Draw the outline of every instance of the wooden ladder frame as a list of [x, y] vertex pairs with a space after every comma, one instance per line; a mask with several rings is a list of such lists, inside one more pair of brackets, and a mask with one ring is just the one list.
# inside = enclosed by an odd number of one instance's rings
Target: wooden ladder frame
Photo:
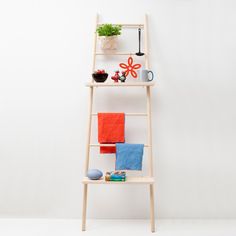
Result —
[[[135, 87], [140, 86], [146, 88], [146, 95], [147, 99], [146, 102], [147, 107], [146, 113], [127, 113], [124, 115], [133, 116], [147, 116], [147, 129], [148, 133], [146, 148], [148, 148], [148, 158], [149, 162], [148, 167], [148, 177], [127, 177], [127, 180], [124, 182], [119, 182], [105, 181], [104, 179], [95, 181], [89, 180], [86, 176], [82, 181], [83, 185], [83, 198], [82, 221], [82, 231], [86, 231], [86, 216], [87, 204], [88, 188], [88, 184], [148, 184], [150, 193], [150, 214], [151, 232], [155, 232], [154, 200], [154, 187], [153, 168], [152, 145], [152, 135], [151, 112], [151, 87], [155, 84], [152, 82], [118, 83], [96, 83], [92, 78], [92, 81], [86, 85], [89, 87], [89, 105], [87, 134], [86, 149], [86, 154], [85, 167], [84, 174], [86, 175], [89, 168], [90, 150], [91, 147], [99, 147], [100, 144], [91, 144], [91, 133], [92, 117], [97, 115], [97, 113], [93, 113], [93, 104], [94, 88], [101, 87], [114, 87], [133, 86]], [[144, 39], [145, 65], [146, 69], [149, 69], [149, 59], [148, 36], [148, 18], [145, 14], [144, 24], [119, 24], [126, 28], [137, 28], [141, 27], [144, 31]], [[95, 69], [96, 63], [96, 56], [101, 55], [107, 55], [106, 53], [97, 53], [97, 35], [96, 30], [99, 24], [99, 17], [97, 13], [96, 18], [93, 51], [93, 58], [92, 71], [96, 70]], [[122, 52], [116, 52], [108, 55], [136, 55], [134, 52], [133, 54]], [[115, 146], [112, 144], [108, 144], [106, 145], [102, 144], [104, 146]]]

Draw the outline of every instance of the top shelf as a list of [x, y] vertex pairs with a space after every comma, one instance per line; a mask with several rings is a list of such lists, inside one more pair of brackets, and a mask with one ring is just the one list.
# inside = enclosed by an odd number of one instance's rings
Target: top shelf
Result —
[[154, 86], [155, 84], [155, 82], [130, 82], [118, 83], [112, 82], [114, 83], [100, 83], [94, 82], [93, 82], [86, 83], [86, 86], [89, 87], [145, 87]]

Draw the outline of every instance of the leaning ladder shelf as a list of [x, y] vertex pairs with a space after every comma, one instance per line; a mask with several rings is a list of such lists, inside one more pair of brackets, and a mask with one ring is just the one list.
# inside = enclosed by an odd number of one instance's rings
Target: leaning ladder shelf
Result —
[[[117, 185], [138, 184], [142, 184], [149, 185], [150, 197], [150, 213], [151, 231], [155, 232], [154, 202], [154, 184], [153, 169], [152, 146], [152, 139], [151, 116], [151, 87], [154, 86], [154, 82], [149, 82], [115, 83], [97, 83], [92, 80], [85, 85], [89, 88], [89, 105], [88, 124], [87, 133], [88, 131], [86, 151], [85, 170], [85, 176], [88, 170], [89, 166], [90, 152], [90, 148], [97, 147], [101, 144], [91, 144], [91, 133], [92, 117], [97, 115], [97, 113], [93, 113], [93, 97], [95, 88], [104, 87], [142, 87], [146, 90], [147, 104], [147, 108], [146, 113], [127, 113], [124, 115], [133, 116], [146, 116], [147, 120], [147, 129], [148, 133], [147, 142], [144, 146], [148, 149], [148, 176], [136, 177], [127, 177], [126, 182], [114, 182], [106, 181], [103, 179], [95, 181], [88, 179], [87, 177], [84, 177], [82, 181], [83, 185], [83, 199], [82, 222], [82, 231], [86, 231], [86, 212], [87, 206], [88, 184], [113, 184]], [[149, 63], [148, 40], [148, 28], [147, 15], [145, 15], [144, 24], [120, 24], [124, 28], [137, 28], [141, 27], [144, 31], [144, 49], [145, 54], [144, 56], [146, 69], [149, 69]], [[97, 34], [95, 29], [94, 41], [93, 56], [93, 61], [92, 70], [95, 71], [96, 61], [96, 56], [103, 55], [113, 56], [132, 55], [136, 55], [124, 52], [104, 53], [97, 52]], [[102, 24], [98, 22], [98, 16], [97, 14], [95, 28]], [[102, 146], [115, 146], [111, 144], [104, 145]]]

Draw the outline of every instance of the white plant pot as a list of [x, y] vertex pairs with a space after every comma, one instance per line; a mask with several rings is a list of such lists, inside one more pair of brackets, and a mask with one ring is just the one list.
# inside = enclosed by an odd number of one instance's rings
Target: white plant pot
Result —
[[100, 41], [100, 45], [102, 50], [115, 50], [117, 49], [118, 41], [118, 37], [117, 35], [115, 36], [101, 36], [99, 37]]

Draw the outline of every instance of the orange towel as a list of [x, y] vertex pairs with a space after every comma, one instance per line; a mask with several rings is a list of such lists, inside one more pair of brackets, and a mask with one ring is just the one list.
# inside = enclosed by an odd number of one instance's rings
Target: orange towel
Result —
[[[125, 114], [123, 113], [98, 113], [98, 142], [102, 144], [111, 144], [125, 141], [124, 135], [125, 131], [124, 132]], [[100, 149], [100, 153], [115, 153], [116, 151], [116, 147], [107, 147], [101, 146]]]

